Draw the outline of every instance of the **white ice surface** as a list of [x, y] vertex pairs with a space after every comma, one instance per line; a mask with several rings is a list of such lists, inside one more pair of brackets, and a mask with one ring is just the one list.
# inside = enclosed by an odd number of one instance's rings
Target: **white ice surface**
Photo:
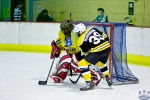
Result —
[[[85, 85], [85, 84], [82, 78], [81, 77], [77, 84], [73, 84], [68, 80], [69, 76], [65, 79], [63, 83], [58, 83], [60, 84], [53, 83], [52, 79], [49, 78], [48, 84], [43, 86], [38, 85], [38, 81], [41, 80], [45, 81], [49, 71], [52, 61], [52, 59], [49, 59], [49, 54], [30, 53], [10, 52], [0, 52], [0, 100], [139, 100], [138, 96], [138, 92], [144, 90], [150, 91], [150, 68], [134, 65], [129, 65], [130, 69], [131, 69], [133, 74], [139, 79], [139, 83], [137, 84], [121, 85], [117, 86], [113, 86], [113, 89], [108, 89], [105, 87], [104, 89], [105, 83], [104, 86], [96, 86], [94, 90], [87, 91], [83, 92], [79, 91], [79, 88]], [[73, 76], [71, 80], [76, 80], [77, 76]], [[54, 70], [55, 65], [52, 69]]]

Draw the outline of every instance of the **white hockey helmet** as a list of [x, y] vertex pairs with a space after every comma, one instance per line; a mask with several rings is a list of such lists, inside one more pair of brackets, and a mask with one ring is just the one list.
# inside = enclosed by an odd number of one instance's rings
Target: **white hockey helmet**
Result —
[[86, 26], [82, 23], [80, 23], [74, 26], [74, 33], [76, 33], [78, 35], [82, 34], [86, 29]]

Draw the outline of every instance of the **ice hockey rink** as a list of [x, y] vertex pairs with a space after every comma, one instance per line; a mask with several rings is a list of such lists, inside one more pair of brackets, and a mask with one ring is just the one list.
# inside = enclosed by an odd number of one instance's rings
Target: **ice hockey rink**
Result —
[[[85, 84], [82, 78], [80, 78], [77, 84], [73, 84], [69, 81], [69, 77], [73, 80], [77, 79], [78, 75], [72, 77], [68, 76], [67, 79], [65, 79], [63, 83], [53, 83], [52, 79], [49, 78], [47, 85], [38, 85], [38, 81], [41, 80], [45, 81], [49, 71], [52, 61], [52, 59], [49, 59], [49, 54], [34, 53], [16, 52], [9, 52], [1, 51], [0, 54], [0, 100], [141, 100], [138, 98], [140, 90], [143, 94], [142, 90], [149, 91], [150, 91], [150, 68], [136, 65], [132, 65], [128, 64], [129, 67], [134, 75], [139, 78], [139, 82], [138, 84], [134, 84], [122, 85], [113, 86], [113, 89], [107, 87], [107, 86], [103, 80], [98, 86], [96, 86], [94, 90], [86, 91], [79, 91], [79, 88], [85, 85]], [[55, 62], [52, 70], [54, 70], [55, 65], [56, 61]]]

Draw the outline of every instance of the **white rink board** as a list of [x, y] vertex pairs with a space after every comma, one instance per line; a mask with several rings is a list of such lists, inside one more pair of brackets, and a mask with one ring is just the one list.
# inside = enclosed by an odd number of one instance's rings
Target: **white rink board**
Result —
[[[35, 23], [29, 22], [1, 22], [0, 25], [1, 30], [0, 33], [0, 44], [21, 44], [46, 45], [50, 45], [51, 41], [56, 39], [58, 35], [58, 31], [60, 30], [60, 23], [39, 23], [33, 22]], [[127, 50], [128, 54], [133, 54], [143, 56], [150, 56], [150, 51], [149, 53], [150, 47], [150, 38], [149, 40], [150, 34], [150, 28], [138, 27], [127, 27], [126, 30], [126, 42]]]
[[20, 40], [19, 35], [19, 24], [18, 23], [14, 23], [0, 22], [0, 45], [1, 43], [8, 44], [18, 44], [19, 42], [19, 38]]
[[150, 36], [150, 28], [134, 27], [127, 27], [126, 30], [126, 40], [127, 52], [130, 54], [141, 55], [146, 56], [150, 56], [150, 51], [149, 53], [150, 47], [150, 38], [149, 40]]

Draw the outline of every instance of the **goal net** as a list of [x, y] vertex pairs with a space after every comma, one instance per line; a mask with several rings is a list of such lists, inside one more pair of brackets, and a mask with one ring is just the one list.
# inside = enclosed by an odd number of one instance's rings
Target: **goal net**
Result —
[[129, 84], [138, 83], [139, 81], [137, 77], [133, 75], [133, 74], [128, 65], [127, 58], [126, 41], [126, 24], [122, 23], [98, 23], [92, 22], [94, 23], [88, 22], [82, 22], [88, 27], [94, 27], [108, 34], [108, 35], [110, 39], [111, 47], [111, 51], [108, 64], [109, 66], [110, 73], [112, 80], [112, 81], [114, 85]]

